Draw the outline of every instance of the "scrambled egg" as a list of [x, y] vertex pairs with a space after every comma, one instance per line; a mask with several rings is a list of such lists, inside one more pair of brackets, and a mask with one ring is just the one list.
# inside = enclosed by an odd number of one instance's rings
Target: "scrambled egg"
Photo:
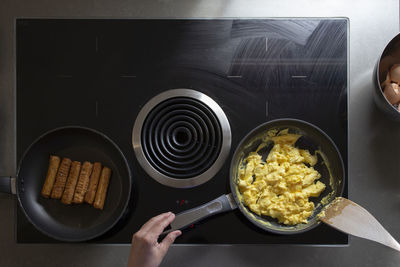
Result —
[[[259, 146], [256, 152], [252, 152], [244, 160], [245, 166], [240, 167], [239, 172], [238, 187], [245, 205], [249, 207], [251, 211], [259, 215], [270, 216], [277, 219], [281, 223], [288, 225], [295, 225], [301, 223], [307, 223], [307, 218], [312, 214], [314, 207], [314, 203], [308, 200], [309, 197], [318, 197], [325, 188], [325, 184], [316, 180], [321, 177], [320, 173], [312, 167], [317, 163], [317, 155], [311, 155], [309, 151], [297, 148], [294, 145], [300, 136], [296, 134], [289, 134], [287, 129], [278, 133], [277, 131], [269, 132], [267, 138], [264, 143]], [[266, 162], [262, 160], [262, 156], [257, 153], [260, 149], [268, 144], [272, 139], [274, 146], [268, 155]]]

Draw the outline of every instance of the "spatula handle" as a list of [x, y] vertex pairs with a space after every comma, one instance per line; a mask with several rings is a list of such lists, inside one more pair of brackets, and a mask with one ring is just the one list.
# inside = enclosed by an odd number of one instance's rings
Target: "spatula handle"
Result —
[[400, 245], [380, 223], [376, 219], [376, 218], [365, 209], [359, 205], [345, 198], [336, 198], [332, 203], [325, 208], [324, 212], [325, 214], [320, 220], [334, 228], [348, 234], [377, 242], [392, 248], [396, 250], [400, 251]]

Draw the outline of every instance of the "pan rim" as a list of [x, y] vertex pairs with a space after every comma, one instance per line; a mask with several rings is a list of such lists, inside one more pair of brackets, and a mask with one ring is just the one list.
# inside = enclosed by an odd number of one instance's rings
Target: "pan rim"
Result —
[[252, 224], [263, 230], [276, 234], [288, 235], [297, 234], [303, 233], [311, 230], [321, 224], [321, 220], [317, 220], [307, 228], [291, 231], [285, 231], [273, 229], [261, 224], [247, 215], [247, 213], [243, 210], [244, 206], [238, 198], [235, 188], [234, 178], [232, 174], [233, 167], [233, 163], [239, 151], [239, 149], [248, 138], [255, 132], [259, 129], [267, 126], [267, 125], [279, 122], [293, 122], [307, 125], [315, 129], [325, 137], [329, 142], [335, 150], [339, 158], [342, 171], [343, 182], [341, 184], [339, 189], [338, 196], [342, 196], [344, 191], [344, 187], [346, 182], [346, 172], [345, 167], [342, 156], [338, 148], [332, 139], [321, 129], [317, 126], [304, 120], [292, 118], [280, 118], [267, 121], [259, 125], [254, 128], [243, 137], [235, 149], [230, 165], [229, 181], [230, 185], [231, 192], [240, 211]]
[[[50, 237], [59, 241], [72, 242], [81, 242], [88, 241], [101, 236], [113, 228], [119, 221], [124, 214], [128, 206], [129, 202], [131, 198], [132, 186], [132, 173], [130, 167], [126, 158], [122, 151], [119, 147], [113, 140], [103, 133], [97, 130], [88, 127], [75, 125], [66, 125], [68, 126], [63, 126], [52, 129], [45, 132], [35, 139], [27, 148], [22, 155], [21, 159], [19, 160], [16, 175], [16, 195], [20, 206], [24, 214], [30, 223], [38, 230], [49, 237]], [[89, 236], [84, 238], [67, 238], [59, 237], [48, 232], [37, 224], [28, 214], [22, 202], [20, 197], [19, 182], [19, 175], [22, 163], [26, 156], [35, 144], [47, 136], [55, 132], [59, 131], [70, 130], [74, 129], [83, 130], [99, 136], [104, 140], [110, 143], [118, 152], [121, 157], [126, 168], [128, 172], [129, 180], [128, 196], [124, 204], [123, 209], [119, 215], [113, 222], [100, 232]]]

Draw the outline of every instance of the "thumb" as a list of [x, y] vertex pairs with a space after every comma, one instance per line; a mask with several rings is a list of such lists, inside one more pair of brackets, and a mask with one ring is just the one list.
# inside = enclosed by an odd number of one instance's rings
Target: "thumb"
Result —
[[178, 230], [170, 233], [166, 236], [160, 244], [160, 249], [162, 250], [163, 256], [165, 255], [171, 245], [175, 240], [176, 238], [182, 234], [182, 232]]

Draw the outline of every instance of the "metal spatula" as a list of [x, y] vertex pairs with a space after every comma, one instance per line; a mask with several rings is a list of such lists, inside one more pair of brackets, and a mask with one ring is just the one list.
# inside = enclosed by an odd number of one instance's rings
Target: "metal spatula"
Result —
[[385, 229], [369, 212], [359, 205], [347, 199], [340, 197], [338, 197], [329, 205], [324, 210], [325, 214], [320, 216], [320, 220], [334, 228], [343, 232], [359, 237], [371, 240], [382, 244], [392, 248], [400, 252], [400, 245]]

